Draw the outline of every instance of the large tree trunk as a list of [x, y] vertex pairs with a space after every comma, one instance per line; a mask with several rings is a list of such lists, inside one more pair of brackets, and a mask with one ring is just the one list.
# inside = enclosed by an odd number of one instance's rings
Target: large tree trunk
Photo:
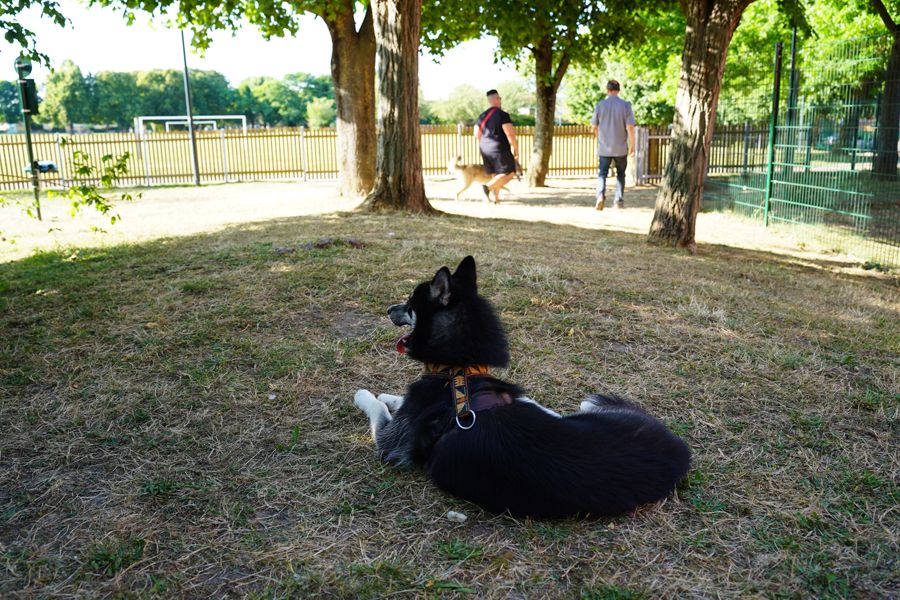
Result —
[[898, 128], [900, 128], [900, 31], [894, 37], [885, 78], [885, 85], [881, 100], [877, 128], [875, 154], [873, 162], [873, 174], [876, 179], [889, 180], [897, 180], [898, 154]]
[[375, 29], [377, 41], [378, 117], [378, 133], [375, 187], [366, 200], [365, 208], [369, 210], [406, 210], [414, 212], [434, 212], [425, 196], [420, 148], [418, 106], [418, 55], [421, 20], [421, 0], [374, 0], [375, 12]]
[[555, 72], [553, 68], [553, 51], [552, 42], [548, 35], [532, 50], [535, 60], [535, 86], [537, 103], [533, 151], [528, 175], [529, 187], [543, 187], [549, 171], [549, 164], [552, 151], [552, 142], [555, 124], [555, 112], [558, 89], [569, 64], [569, 54], [565, 51]]
[[649, 242], [695, 250], [695, 224], [701, 201], [716, 113], [728, 46], [744, 10], [753, 0], [712, 1], [700, 0], [683, 0], [682, 5], [687, 21], [680, 82], [676, 100], [670, 151], [661, 187], [657, 196], [654, 215], [649, 234]]
[[370, 4], [358, 32], [354, 20], [354, 1], [342, 0], [339, 10], [325, 20], [332, 38], [331, 71], [335, 89], [337, 134], [340, 190], [343, 196], [359, 196], [368, 194], [374, 186], [376, 143], [374, 87], [375, 75], [375, 37], [372, 8]]

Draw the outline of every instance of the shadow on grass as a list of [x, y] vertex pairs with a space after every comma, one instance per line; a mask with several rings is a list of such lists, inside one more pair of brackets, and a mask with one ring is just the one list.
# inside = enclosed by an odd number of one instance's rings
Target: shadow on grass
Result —
[[[648, 596], [806, 594], [826, 596], [836, 588], [877, 596], [891, 585], [891, 513], [897, 491], [891, 476], [896, 283], [832, 272], [830, 263], [805, 266], [779, 255], [709, 245], [696, 257], [646, 245], [642, 235], [515, 221], [356, 215], [348, 217], [294, 218], [232, 227], [219, 233], [112, 247], [45, 253], [0, 266], [0, 422], [0, 536], [7, 577], [0, 581], [0, 593], [31, 595], [280, 595], [358, 597], [398, 594], [474, 593], [480, 596], [574, 596], [617, 591]], [[627, 518], [596, 522], [531, 523], [495, 517], [437, 492], [420, 473], [386, 470], [374, 457], [364, 418], [349, 404], [356, 387], [398, 394], [420, 369], [392, 350], [398, 332], [383, 318], [385, 305], [407, 296], [413, 284], [470, 253], [479, 260], [481, 292], [496, 305], [509, 332], [513, 362], [503, 374], [553, 409], [571, 412], [591, 390], [617, 391], [643, 404], [688, 440], [695, 454], [692, 474], [672, 499]], [[365, 242], [308, 249], [303, 245], [324, 236]], [[465, 527], [451, 524], [443, 517], [450, 508], [470, 515]]]

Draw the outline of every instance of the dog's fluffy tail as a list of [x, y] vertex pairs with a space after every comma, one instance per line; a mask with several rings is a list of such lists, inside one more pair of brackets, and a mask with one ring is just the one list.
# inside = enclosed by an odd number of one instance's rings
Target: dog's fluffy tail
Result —
[[459, 163], [462, 157], [458, 156], [454, 158], [451, 158], [448, 162], [447, 169], [450, 174], [455, 174], [455, 170], [459, 167]]

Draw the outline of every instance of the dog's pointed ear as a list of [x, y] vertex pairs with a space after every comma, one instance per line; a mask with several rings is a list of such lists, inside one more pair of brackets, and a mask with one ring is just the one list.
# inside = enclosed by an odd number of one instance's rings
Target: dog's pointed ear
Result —
[[438, 302], [444, 306], [448, 305], [450, 298], [450, 281], [451, 275], [449, 269], [445, 266], [440, 269], [435, 275], [430, 285], [430, 299]]
[[471, 256], [466, 256], [459, 264], [452, 277], [459, 283], [477, 293], [477, 285], [476, 264], [474, 258]]

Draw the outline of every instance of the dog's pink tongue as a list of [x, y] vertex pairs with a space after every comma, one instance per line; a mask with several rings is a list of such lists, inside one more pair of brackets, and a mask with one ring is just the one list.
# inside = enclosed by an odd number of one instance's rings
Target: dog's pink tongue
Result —
[[407, 342], [410, 337], [410, 334], [406, 334], [399, 338], [396, 344], [396, 348], [399, 353], [405, 354], [407, 350]]

